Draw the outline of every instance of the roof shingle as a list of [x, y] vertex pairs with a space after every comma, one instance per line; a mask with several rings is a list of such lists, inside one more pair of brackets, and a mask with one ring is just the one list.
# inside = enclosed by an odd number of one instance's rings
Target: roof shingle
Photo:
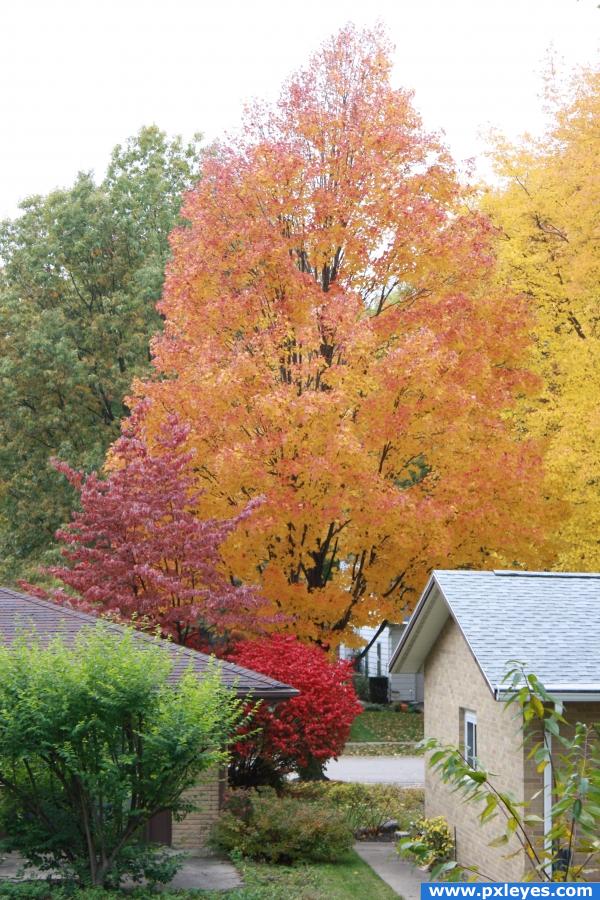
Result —
[[436, 637], [419, 623], [418, 619], [436, 621], [436, 628], [443, 619], [426, 608], [439, 601], [435, 587], [439, 589], [442, 599], [459, 626], [492, 690], [499, 689], [511, 659], [522, 661], [548, 687], [569, 689], [600, 690], [600, 574], [502, 571], [435, 570], [391, 662], [395, 666], [410, 653], [413, 661], [429, 651], [425, 644]]
[[[82, 612], [5, 588], [0, 588], [0, 641], [11, 643], [20, 631], [33, 630], [42, 642], [48, 641], [60, 634], [68, 644], [81, 630], [95, 626], [100, 620]], [[285, 699], [298, 694], [297, 690], [257, 672], [226, 661], [220, 661], [220, 671], [223, 684], [234, 689], [239, 697], [249, 696], [273, 701]], [[174, 684], [191, 665], [200, 678], [207, 670], [212, 658], [203, 653], [155, 638], [142, 632], [134, 631], [134, 638], [140, 642], [141, 648], [157, 641], [166, 647], [173, 659], [173, 667], [169, 678]], [[124, 629], [117, 624], [111, 623], [106, 626], [118, 633]]]

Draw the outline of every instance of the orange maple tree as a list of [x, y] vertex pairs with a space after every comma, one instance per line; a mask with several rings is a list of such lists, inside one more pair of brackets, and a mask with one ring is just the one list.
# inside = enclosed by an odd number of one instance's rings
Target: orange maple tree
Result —
[[536, 448], [512, 435], [504, 413], [516, 395], [530, 389], [526, 313], [522, 304], [493, 287], [489, 223], [469, 207], [469, 192], [461, 187], [453, 161], [435, 136], [425, 132], [408, 93], [390, 86], [390, 51], [383, 33], [347, 27], [321, 47], [307, 67], [289, 80], [275, 108], [252, 107], [241, 139], [216, 148], [205, 162], [199, 186], [188, 195], [182, 212], [190, 224], [172, 235], [172, 257], [160, 306], [166, 329], [153, 346], [159, 377], [137, 384], [133, 392], [147, 404], [143, 427], [151, 437], [172, 412], [189, 427], [188, 443], [197, 461], [193, 476], [204, 491], [202, 516], [227, 517], [259, 494], [266, 502], [226, 542], [223, 552], [234, 577], [258, 585], [274, 610], [286, 613], [289, 629], [304, 639], [331, 645], [377, 617], [397, 618], [411, 604], [430, 567], [468, 565], [497, 567], [540, 560], [539, 535], [529, 523], [542, 521]]

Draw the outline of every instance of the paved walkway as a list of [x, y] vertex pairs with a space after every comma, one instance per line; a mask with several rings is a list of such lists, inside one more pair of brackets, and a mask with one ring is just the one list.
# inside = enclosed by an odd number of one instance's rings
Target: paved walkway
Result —
[[358, 842], [353, 846], [359, 856], [400, 896], [407, 900], [420, 900], [420, 883], [429, 881], [429, 876], [427, 872], [423, 872], [408, 861], [400, 858], [396, 852], [394, 843], [380, 842]]
[[[231, 890], [242, 886], [243, 882], [238, 872], [231, 863], [215, 856], [195, 856], [189, 855], [173, 880], [168, 885], [170, 889], [197, 889], [219, 891]], [[17, 874], [22, 864], [22, 859], [18, 854], [12, 853], [0, 859], [0, 881], [17, 881], [22, 880]], [[47, 877], [47, 873], [29, 869], [24, 880], [42, 879]]]
[[342, 756], [337, 760], [331, 760], [325, 768], [325, 774], [329, 779], [349, 782], [395, 784], [406, 786], [424, 786], [424, 757], [379, 756], [375, 757]]

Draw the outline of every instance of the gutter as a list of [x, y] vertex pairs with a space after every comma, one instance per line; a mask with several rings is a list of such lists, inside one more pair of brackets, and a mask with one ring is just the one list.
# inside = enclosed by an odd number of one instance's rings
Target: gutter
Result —
[[408, 623], [397, 646], [388, 663], [388, 671], [390, 675], [397, 659], [405, 645], [410, 639], [421, 610], [425, 603], [433, 587], [436, 583], [435, 575], [432, 573], [419, 601], [408, 620]]
[[[544, 684], [545, 689], [551, 694], [554, 699], [564, 702], [600, 702], [600, 685], [571, 685], [573, 686]], [[514, 691], [510, 689], [497, 687], [493, 691], [495, 701], [505, 701]]]
[[263, 689], [256, 689], [236, 690], [237, 699], [258, 699], [277, 702], [293, 698], [300, 694], [299, 689], [289, 688], [274, 689], [270, 691]]

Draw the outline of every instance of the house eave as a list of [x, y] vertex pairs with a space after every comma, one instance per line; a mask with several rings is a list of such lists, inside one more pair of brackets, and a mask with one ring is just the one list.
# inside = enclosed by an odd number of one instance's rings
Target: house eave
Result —
[[389, 674], [399, 674], [402, 670], [396, 667], [399, 657], [405, 653], [406, 648], [410, 647], [416, 638], [418, 638], [418, 633], [422, 625], [420, 614], [428, 599], [431, 592], [437, 585], [434, 575], [432, 574], [428, 581], [421, 597], [408, 621], [407, 625], [396, 648], [393, 653], [388, 665]]
[[[551, 684], [544, 684], [545, 690], [554, 698], [563, 702], [600, 702], [600, 684]], [[514, 690], [502, 688], [496, 688], [494, 691], [494, 696], [496, 700], [505, 701], [514, 694]]]
[[299, 696], [300, 691], [294, 688], [284, 689], [276, 689], [270, 690], [259, 688], [247, 688], [245, 689], [238, 689], [236, 692], [238, 698], [247, 700], [258, 699], [267, 702], [279, 702]]

